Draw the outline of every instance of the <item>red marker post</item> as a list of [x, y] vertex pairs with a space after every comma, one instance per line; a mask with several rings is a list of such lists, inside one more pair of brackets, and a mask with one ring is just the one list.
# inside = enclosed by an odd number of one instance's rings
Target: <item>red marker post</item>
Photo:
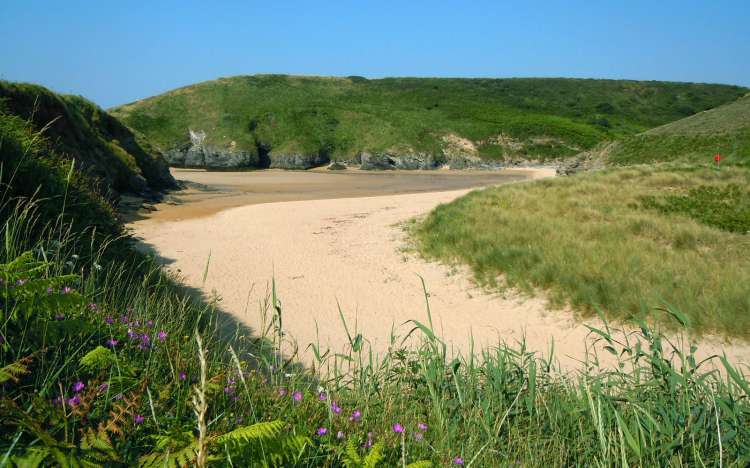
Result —
[[722, 158], [720, 154], [715, 154], [714, 157], [714, 161], [716, 162], [717, 168], [720, 168], [720, 163]]

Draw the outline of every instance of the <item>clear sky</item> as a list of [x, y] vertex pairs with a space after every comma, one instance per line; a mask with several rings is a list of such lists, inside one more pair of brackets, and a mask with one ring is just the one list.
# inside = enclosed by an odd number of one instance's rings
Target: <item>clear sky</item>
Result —
[[222, 76], [262, 73], [280, 73], [318, 75], [495, 77], [548, 76], [642, 79], [727, 83], [750, 86], [750, 0], [642, 0], [451, 1], [391, 0], [245, 1], [100, 0], [94, 1], [0, 0], [0, 75], [2, 79], [35, 82], [61, 92], [81, 94], [108, 108], [177, 87]]

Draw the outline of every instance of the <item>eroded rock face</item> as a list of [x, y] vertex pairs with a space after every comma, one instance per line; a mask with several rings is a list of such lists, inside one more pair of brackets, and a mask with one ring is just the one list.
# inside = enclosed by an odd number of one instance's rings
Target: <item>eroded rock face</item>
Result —
[[290, 169], [308, 169], [325, 165], [330, 162], [330, 158], [326, 155], [319, 154], [315, 155], [303, 154], [276, 154], [272, 151], [269, 155], [271, 168]]
[[373, 154], [365, 151], [359, 153], [358, 157], [360, 164], [360, 169], [365, 170], [379, 170], [396, 169], [396, 163], [394, 159], [390, 157], [390, 155], [383, 153], [377, 153]]
[[194, 167], [222, 169], [233, 168], [249, 168], [258, 167], [260, 162], [258, 156], [245, 151], [241, 151], [226, 149], [200, 143], [171, 149], [165, 152], [164, 156], [170, 166], [185, 167]]

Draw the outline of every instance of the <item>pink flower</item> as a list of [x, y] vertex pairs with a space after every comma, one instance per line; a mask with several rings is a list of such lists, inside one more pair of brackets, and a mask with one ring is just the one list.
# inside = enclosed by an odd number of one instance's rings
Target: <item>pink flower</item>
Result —
[[109, 385], [105, 383], [100, 385], [99, 385], [98, 389], [99, 393], [103, 393], [107, 391], [109, 387]]
[[167, 333], [164, 331], [160, 331], [159, 333], [158, 331], [157, 337], [161, 342], [165, 341], [167, 337]]
[[298, 391], [295, 391], [292, 396], [295, 402], [301, 402], [303, 398], [303, 396], [302, 392]]
[[334, 400], [331, 405], [331, 410], [336, 414], [340, 414], [342, 410], [341, 407], [340, 408]]
[[118, 344], [118, 340], [112, 338], [108, 340], [107, 341], [108, 346], [112, 347], [113, 348]]
[[460, 456], [456, 456], [453, 460], [453, 464], [456, 465], [462, 466], [464, 465], [464, 461]]
[[359, 410], [355, 410], [352, 414], [352, 415], [349, 419], [354, 422], [359, 422], [361, 418], [361, 413]]
[[85, 384], [81, 381], [78, 381], [73, 384], [73, 390], [75, 393], [79, 393], [80, 392], [85, 388]]
[[326, 401], [327, 399], [327, 394], [324, 392], [320, 392], [319, 395], [319, 400], [322, 401]]
[[186, 376], [187, 377], [185, 372], [180, 372], [179, 375], [179, 380], [184, 381], [186, 380]]
[[321, 427], [317, 429], [316, 434], [318, 436], [323, 436], [327, 434], [328, 433], [328, 429], [324, 427]]
[[104, 322], [109, 325], [115, 324], [114, 323], [114, 319], [113, 317], [108, 315], [104, 318]]
[[279, 388], [278, 393], [279, 397], [283, 397], [286, 396], [287, 392], [287, 391], [284, 387], [280, 387], [282, 388]]
[[141, 414], [136, 414], [134, 417], [134, 422], [137, 426], [138, 425], [142, 424], [145, 420], [144, 416], [140, 415]]
[[394, 433], [403, 433], [404, 431], [404, 429], [402, 425], [398, 423], [395, 423], [392, 425], [392, 429]]
[[420, 422], [417, 426], [419, 430], [423, 431], [427, 431], [428, 429], [428, 425], [425, 423]]
[[68, 405], [72, 407], [76, 406], [81, 403], [80, 397], [77, 395], [74, 396], [67, 401]]
[[336, 438], [338, 439], [342, 439], [346, 436], [345, 435], [343, 431], [338, 431], [336, 435]]

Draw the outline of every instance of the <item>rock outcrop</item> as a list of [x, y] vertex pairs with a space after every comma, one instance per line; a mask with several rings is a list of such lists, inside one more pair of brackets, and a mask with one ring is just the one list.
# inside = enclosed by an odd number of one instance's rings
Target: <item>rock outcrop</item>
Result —
[[325, 165], [330, 162], [329, 156], [324, 154], [316, 154], [316, 155], [296, 153], [286, 154], [279, 154], [272, 151], [269, 155], [271, 168], [288, 169], [297, 169], [304, 170]]

